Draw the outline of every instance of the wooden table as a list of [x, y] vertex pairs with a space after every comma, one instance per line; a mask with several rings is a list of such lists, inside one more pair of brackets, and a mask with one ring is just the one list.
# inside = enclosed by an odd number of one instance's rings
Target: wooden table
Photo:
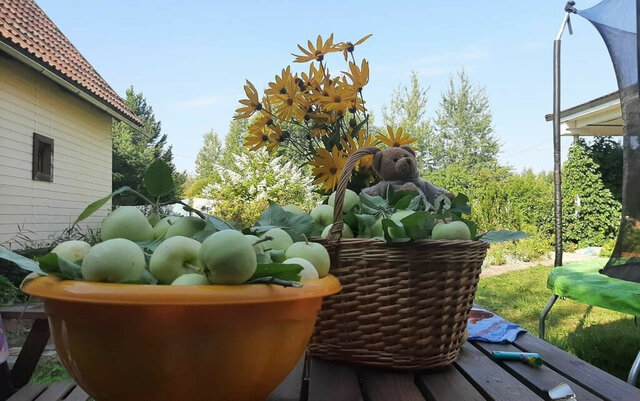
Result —
[[[621, 401], [640, 401], [640, 390], [613, 376], [529, 334], [521, 334], [513, 345], [472, 342], [465, 344], [458, 359], [452, 367], [436, 372], [401, 373], [356, 367], [311, 358], [303, 357], [282, 384], [268, 397], [267, 401], [474, 401], [480, 400], [517, 401], [545, 400], [548, 389], [565, 382], [573, 389], [578, 401], [610, 400]], [[28, 384], [10, 397], [9, 401], [85, 401], [89, 398], [84, 391], [71, 382], [50, 385]], [[538, 352], [546, 363], [542, 368], [533, 368], [519, 362], [495, 362], [488, 355], [493, 350]], [[35, 353], [41, 352], [48, 338], [48, 329], [42, 307], [31, 308], [22, 318], [36, 319], [30, 335]], [[4, 319], [15, 318], [21, 313], [17, 310], [4, 308], [0, 311]], [[30, 365], [38, 360], [33, 351], [21, 362]]]

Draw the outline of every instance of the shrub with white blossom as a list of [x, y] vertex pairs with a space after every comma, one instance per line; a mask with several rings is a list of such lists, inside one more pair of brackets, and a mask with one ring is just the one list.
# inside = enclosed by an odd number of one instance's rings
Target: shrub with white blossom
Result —
[[251, 226], [268, 206], [270, 200], [281, 205], [293, 204], [298, 206], [304, 210], [308, 211], [320, 202], [320, 196], [314, 192], [313, 178], [289, 161], [285, 162], [282, 157], [272, 157], [265, 149], [261, 151], [235, 155], [234, 163], [229, 169], [217, 164], [218, 179], [212, 183], [206, 186], [202, 192], [203, 197], [211, 200], [208, 212], [226, 220], [236, 221], [243, 226]]

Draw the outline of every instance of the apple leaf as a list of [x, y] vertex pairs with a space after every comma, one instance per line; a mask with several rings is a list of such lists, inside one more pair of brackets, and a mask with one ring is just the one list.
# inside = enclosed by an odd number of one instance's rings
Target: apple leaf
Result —
[[421, 239], [428, 238], [435, 224], [435, 219], [433, 215], [424, 211], [418, 211], [400, 220], [403, 226], [404, 226], [405, 234], [412, 239]]
[[424, 199], [419, 195], [411, 199], [411, 201], [407, 207], [404, 209], [409, 210], [417, 211], [420, 210], [428, 210], [427, 206], [423, 207]]
[[159, 282], [151, 275], [151, 273], [145, 269], [140, 279], [134, 280], [128, 280], [119, 282], [119, 284], [134, 284], [151, 285], [155, 285]]
[[47, 273], [57, 276], [63, 279], [74, 280], [82, 280], [81, 266], [75, 263], [68, 261], [54, 253], [49, 253], [36, 258], [42, 270]]
[[250, 280], [266, 277], [271, 277], [283, 280], [296, 281], [300, 281], [300, 273], [303, 269], [303, 267], [297, 264], [271, 263], [266, 264], [258, 264], [256, 271]]
[[404, 228], [403, 224], [390, 219], [382, 219], [382, 226], [384, 234], [384, 238], [387, 243], [399, 243], [411, 241], [411, 238], [405, 237], [398, 237], [392, 238], [389, 232], [389, 228]]
[[441, 210], [446, 211], [450, 209], [451, 207], [451, 200], [447, 197], [444, 195], [439, 195], [434, 201], [434, 206], [435, 210], [439, 211]]
[[448, 210], [453, 213], [471, 215], [471, 205], [468, 204], [469, 199], [465, 194], [459, 193], [453, 200], [451, 203], [451, 208]]
[[304, 240], [304, 236], [309, 237], [314, 225], [314, 221], [309, 214], [296, 214], [285, 211], [276, 202], [270, 202], [269, 207], [262, 213], [255, 226], [251, 230], [256, 233], [260, 233], [265, 232], [272, 228], [281, 228], [289, 234], [294, 242], [300, 241]]
[[355, 214], [355, 217], [360, 224], [364, 227], [370, 227], [374, 225], [377, 219], [378, 218], [374, 215], [370, 214]]
[[6, 260], [15, 264], [20, 268], [24, 270], [44, 275], [46, 274], [41, 268], [37, 262], [29, 258], [23, 256], [8, 249], [4, 247], [0, 246], [0, 259]]
[[393, 194], [389, 200], [389, 205], [398, 210], [405, 210], [410, 204], [412, 199], [418, 196], [419, 198], [419, 194], [417, 191], [401, 190], [403, 191], [398, 191]]
[[35, 259], [44, 273], [53, 274], [60, 273], [60, 271], [57, 254], [53, 253], [48, 253], [44, 255], [36, 258]]
[[148, 166], [144, 178], [144, 184], [148, 193], [156, 197], [161, 197], [170, 194], [174, 187], [173, 179], [171, 173], [171, 169], [165, 161], [161, 159], [156, 159]]
[[477, 239], [485, 242], [492, 243], [498, 242], [513, 241], [529, 237], [532, 236], [521, 231], [498, 230], [496, 231], [490, 231], [480, 235]]
[[106, 197], [100, 199], [89, 204], [77, 218], [73, 224], [76, 224], [82, 221], [91, 215], [98, 210], [110, 200], [114, 196], [122, 193], [126, 191], [133, 191], [130, 187], [126, 186], [122, 186], [124, 187], [119, 188]]
[[237, 230], [232, 224], [222, 219], [212, 215], [205, 214], [205, 226], [204, 230], [210, 230], [221, 231], [230, 229]]
[[212, 229], [207, 229], [205, 225], [205, 229], [194, 234], [191, 238], [196, 240], [200, 242], [202, 242], [211, 235], [219, 231], [220, 230]]
[[78, 264], [74, 263], [68, 261], [63, 258], [58, 258], [58, 263], [60, 271], [62, 278], [72, 280], [81, 280], [83, 279], [82, 275], [81, 268]]
[[361, 202], [361, 206], [374, 210], [374, 213], [380, 210], [388, 209], [388, 205], [386, 200], [379, 196], [372, 196], [365, 193], [361, 191], [359, 195]]

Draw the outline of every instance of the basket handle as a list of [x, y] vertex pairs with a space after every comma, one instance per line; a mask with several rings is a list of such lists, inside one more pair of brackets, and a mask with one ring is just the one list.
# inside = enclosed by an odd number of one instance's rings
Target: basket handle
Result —
[[334, 205], [334, 211], [333, 220], [334, 222], [327, 238], [330, 241], [336, 241], [341, 238], [343, 226], [343, 207], [346, 190], [347, 185], [351, 177], [351, 173], [357, 162], [361, 158], [370, 155], [374, 155], [381, 150], [376, 147], [370, 146], [368, 147], [363, 147], [350, 155], [342, 171], [341, 176], [336, 191], [336, 195]]

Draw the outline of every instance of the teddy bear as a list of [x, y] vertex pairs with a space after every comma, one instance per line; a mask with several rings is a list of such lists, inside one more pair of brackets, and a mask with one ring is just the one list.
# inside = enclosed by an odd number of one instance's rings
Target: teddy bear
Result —
[[401, 146], [399, 147], [391, 147], [375, 151], [372, 162], [372, 167], [375, 172], [382, 181], [373, 186], [365, 188], [362, 191], [368, 195], [386, 197], [388, 186], [390, 183], [396, 191], [405, 190], [417, 191], [422, 196], [432, 205], [438, 196], [443, 194], [450, 199], [454, 199], [454, 194], [421, 179], [418, 169], [415, 151], [410, 146]]

